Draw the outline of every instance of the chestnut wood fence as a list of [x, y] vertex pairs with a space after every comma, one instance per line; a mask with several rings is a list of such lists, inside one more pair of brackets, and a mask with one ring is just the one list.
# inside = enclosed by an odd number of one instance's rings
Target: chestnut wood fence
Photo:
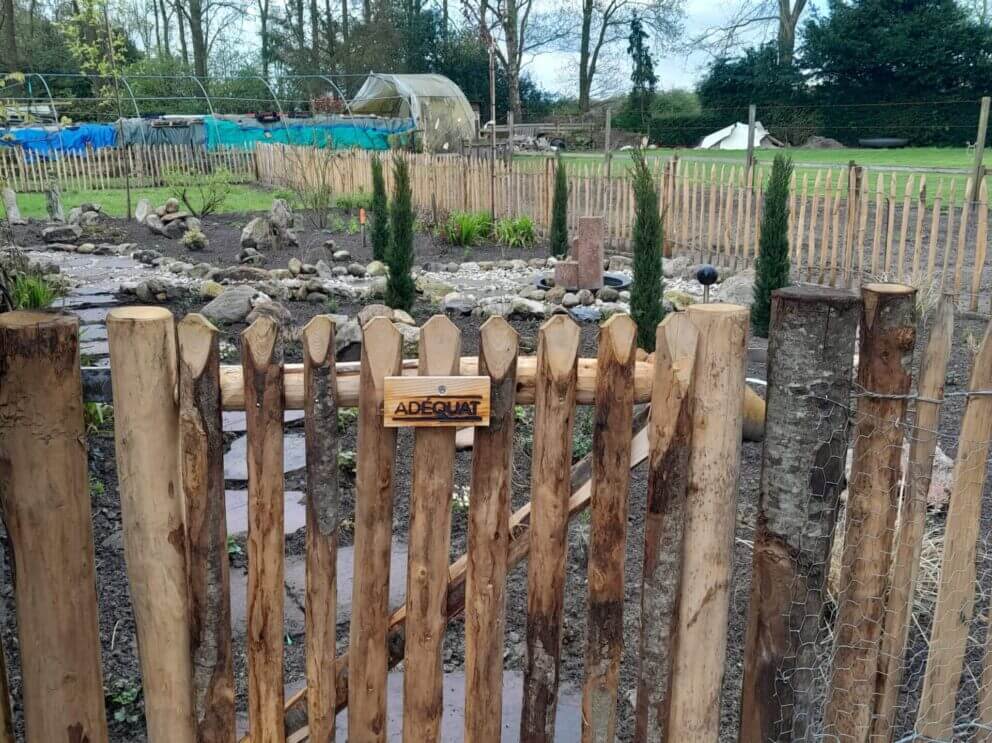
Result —
[[[654, 357], [636, 362], [634, 322], [618, 315], [601, 326], [597, 358], [579, 359], [580, 329], [569, 317], [555, 316], [540, 328], [535, 357], [519, 357], [517, 333], [499, 317], [483, 324], [478, 357], [462, 357], [460, 330], [442, 315], [423, 325], [418, 361], [403, 362], [401, 334], [383, 317], [366, 324], [360, 363], [334, 364], [334, 321], [319, 315], [302, 332], [303, 365], [283, 363], [285, 341], [277, 325], [264, 316], [243, 332], [241, 366], [220, 365], [218, 331], [195, 313], [177, 324], [167, 309], [138, 307], [112, 309], [108, 321], [124, 546], [144, 685], [145, 719], [150, 743], [235, 741], [235, 707], [224, 494], [222, 410], [244, 410], [247, 416], [248, 518], [247, 718], [251, 743], [332, 741], [335, 713], [346, 708], [351, 741], [387, 740], [387, 673], [404, 661], [403, 740], [438, 741], [443, 703], [442, 643], [449, 618], [465, 612], [465, 741], [492, 743], [501, 739], [506, 572], [529, 557], [525, 668], [520, 740], [553, 741], [561, 654], [568, 522], [591, 508], [582, 741], [614, 741], [623, 643], [638, 645], [635, 741], [715, 741], [719, 739], [735, 547], [747, 318], [744, 307], [707, 303], [667, 317], [658, 327]], [[901, 496], [903, 426], [912, 384], [915, 291], [907, 286], [874, 284], [852, 292], [810, 287], [781, 290], [774, 300], [763, 474], [744, 661], [741, 741], [800, 740], [815, 726], [843, 741], [890, 740], [896, 704], [884, 695], [904, 693], [901, 663], [916, 580], [911, 569], [922, 535], [911, 525], [921, 492]], [[0, 316], [0, 503], [14, 558], [23, 716], [28, 743], [107, 742], [76, 318], [15, 311]], [[396, 430], [382, 425], [383, 378], [400, 374], [485, 375], [491, 379], [491, 425], [475, 429], [467, 554], [448, 564], [455, 429], [418, 429], [414, 435], [406, 601], [399, 608], [388, 605]], [[961, 529], [948, 544], [933, 628], [942, 640], [930, 652], [917, 728], [934, 738], [950, 741], [967, 631], [974, 581], [963, 568], [972, 563], [987, 469], [959, 463], [987, 461], [991, 422], [992, 340], [987, 333], [977, 351], [961, 436], [949, 521]], [[283, 412], [303, 409], [306, 435], [306, 687], [287, 699], [283, 671]], [[354, 588], [348, 648], [335, 652], [337, 531], [343, 515], [337, 488], [337, 411], [358, 407]], [[630, 468], [646, 459], [648, 469], [639, 636], [623, 631], [624, 565]], [[929, 405], [923, 424], [937, 419], [954, 309], [946, 300], [931, 334], [917, 403]], [[535, 406], [530, 502], [510, 514], [515, 405]], [[596, 422], [590, 457], [572, 465], [572, 432], [577, 406], [594, 405]], [[819, 666], [807, 655], [810, 643], [835, 644], [831, 660], [819, 662], [829, 685], [825, 699], [793, 680]], [[823, 626], [833, 532], [844, 544], [834, 626]], [[909, 466], [928, 483], [934, 443], [915, 440]], [[979, 721], [992, 724], [992, 655], [985, 654]], [[836, 522], [850, 438], [855, 443], [843, 535]], [[5, 666], [0, 666], [0, 741], [12, 741]], [[285, 713], [305, 708], [307, 726], [288, 730]], [[860, 325], [860, 365], [852, 382], [855, 335]]]

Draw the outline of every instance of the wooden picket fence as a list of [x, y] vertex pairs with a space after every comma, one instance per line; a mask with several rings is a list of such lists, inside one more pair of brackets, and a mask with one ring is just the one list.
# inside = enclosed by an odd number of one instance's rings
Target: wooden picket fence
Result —
[[[591, 507], [583, 741], [614, 741], [623, 643], [624, 569], [630, 467], [648, 460], [640, 634], [626, 641], [639, 645], [635, 741], [715, 741], [719, 738], [734, 560], [748, 312], [740, 306], [706, 304], [671, 315], [659, 325], [654, 357], [636, 362], [635, 325], [620, 315], [601, 326], [597, 359], [579, 358], [580, 330], [570, 318], [556, 315], [539, 329], [536, 357], [519, 357], [517, 333], [500, 317], [482, 325], [479, 357], [462, 357], [460, 330], [440, 315], [422, 327], [419, 360], [403, 360], [401, 333], [385, 318], [366, 324], [360, 363], [334, 363], [334, 322], [319, 315], [302, 330], [302, 364], [283, 363], [284, 340], [276, 323], [263, 316], [242, 333], [242, 365], [221, 366], [218, 331], [199, 314], [176, 324], [167, 308], [115, 308], [108, 317], [123, 539], [144, 687], [145, 719], [149, 743], [235, 740], [235, 703], [224, 491], [222, 410], [243, 410], [247, 415], [248, 509], [247, 713], [250, 743], [333, 741], [335, 714], [346, 706], [350, 741], [387, 740], [387, 673], [404, 660], [403, 739], [438, 741], [443, 705], [442, 645], [449, 618], [465, 611], [465, 741], [494, 743], [502, 738], [502, 682], [507, 571], [528, 556], [527, 648], [520, 740], [554, 740], [569, 519]], [[878, 690], [902, 689], [901, 664], [890, 667], [885, 658], [902, 658], [915, 585], [912, 561], [892, 558], [917, 549], [921, 534], [904, 526], [926, 492], [936, 436], [913, 440], [911, 494], [900, 500], [902, 425], [912, 384], [915, 292], [906, 286], [864, 286], [864, 302], [848, 291], [790, 287], [774, 298], [763, 475], [744, 662], [741, 741], [795, 740], [821, 713], [826, 736], [859, 742], [891, 721], [895, 705], [870, 702]], [[76, 318], [18, 311], [0, 316], [0, 454], [5, 482], [1, 505], [14, 559], [23, 709], [28, 743], [107, 742]], [[975, 552], [992, 421], [992, 342], [987, 333], [978, 350], [961, 434], [959, 461], [984, 464], [956, 469], [945, 560], [917, 729], [936, 739], [950, 741], [971, 613]], [[475, 429], [467, 553], [449, 565], [454, 428], [418, 428], [414, 435], [406, 600], [398, 609], [388, 605], [397, 429], [383, 426], [383, 380], [398, 375], [490, 377], [491, 423]], [[306, 688], [286, 699], [283, 670], [283, 417], [286, 409], [304, 410], [306, 438]], [[359, 411], [354, 536], [354, 587], [348, 651], [336, 652], [336, 553], [342, 512], [338, 492], [338, 410], [357, 406]], [[855, 389], [854, 448], [834, 633], [821, 624]], [[954, 309], [945, 301], [926, 352], [919, 401], [937, 421]], [[534, 405], [530, 504], [509, 513], [516, 405]], [[789, 681], [810, 669], [809, 644], [837, 637], [826, 702]], [[579, 405], [594, 405], [597, 423], [590, 458], [572, 467], [572, 428]], [[978, 717], [992, 724], [992, 668], [987, 654]], [[298, 706], [307, 709], [307, 727], [287, 732], [284, 714]], [[0, 741], [11, 742], [9, 705], [0, 703]], [[852, 384], [855, 336], [860, 325], [860, 367]]]
[[130, 177], [131, 187], [151, 187], [165, 185], [169, 176], [175, 173], [203, 175], [223, 169], [229, 173], [231, 181], [237, 183], [250, 182], [256, 179], [254, 155], [251, 151], [238, 148], [228, 148], [212, 151], [185, 145], [150, 145], [122, 148], [102, 148], [65, 152], [52, 159], [26, 157], [25, 152], [18, 148], [0, 148], [0, 178], [18, 192], [43, 192], [51, 182], [57, 182], [63, 191], [124, 189], [126, 175]]
[[[967, 310], [988, 312], [992, 294], [988, 249], [988, 189], [984, 177], [974, 200], [970, 178], [962, 189], [959, 176], [884, 171], [853, 165], [796, 172], [791, 185], [789, 238], [794, 268], [801, 279], [833, 286], [856, 287], [867, 281], [905, 281], [940, 296], [944, 291], [953, 291]], [[651, 162], [665, 219], [666, 254], [688, 253], [713, 262], [748, 267], [757, 259], [764, 194], [770, 168], [760, 164], [749, 174], [741, 167], [658, 157]], [[540, 232], [547, 230], [551, 219], [555, 162], [552, 158], [523, 164], [498, 159], [491, 171], [489, 160], [451, 155], [402, 153], [410, 163], [415, 207], [439, 220], [452, 211], [495, 211], [497, 217], [529, 215]], [[575, 231], [580, 215], [604, 215], [607, 238], [614, 250], [628, 249], [634, 224], [634, 195], [625, 164], [568, 163], [568, 227]], [[310, 182], [320, 171], [336, 191], [347, 192], [371, 191], [370, 161], [374, 153], [353, 151], [331, 154], [311, 149], [264, 143], [255, 149], [261, 183], [285, 186]], [[386, 167], [387, 186], [392, 176]]]

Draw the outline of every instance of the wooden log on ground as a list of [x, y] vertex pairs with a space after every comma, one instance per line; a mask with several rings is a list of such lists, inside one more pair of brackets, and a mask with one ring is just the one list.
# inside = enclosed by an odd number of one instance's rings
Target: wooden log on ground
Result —
[[527, 630], [527, 660], [525, 668], [520, 743], [551, 743], [554, 739], [561, 645], [565, 561], [567, 545], [567, 508], [576, 387], [576, 367], [580, 330], [570, 318], [555, 315], [539, 330], [536, 383], [534, 436], [531, 483], [533, 511], [531, 515], [531, 558], [528, 563]]
[[698, 330], [685, 313], [672, 313], [663, 320], [656, 331], [655, 378], [649, 433], [650, 451], [645, 526], [645, 550], [641, 596], [640, 659], [635, 714], [635, 740], [639, 743], [666, 740], [673, 659], [673, 642], [676, 602], [681, 585], [682, 551], [691, 431], [691, 389], [698, 344]]
[[630, 425], [633, 415], [633, 368], [635, 357], [636, 325], [629, 315], [612, 316], [600, 329], [598, 350], [597, 400], [592, 451], [592, 502], [588, 570], [588, 620], [582, 710], [582, 743], [611, 743], [615, 740], [620, 663], [623, 652], [623, 610], [629, 478]]
[[307, 699], [310, 740], [314, 743], [333, 743], [335, 736], [335, 677], [337, 588], [336, 583], [337, 541], [340, 512], [337, 459], [338, 455], [335, 348], [335, 325], [329, 316], [321, 315], [312, 319], [302, 330], [305, 377], [305, 423], [307, 491], [306, 504], [306, 595], [305, 615]]
[[242, 333], [242, 360], [245, 384], [248, 482], [247, 593], [248, 612], [247, 627], [248, 721], [252, 743], [285, 743], [283, 718], [284, 694], [283, 644], [284, 614], [284, 510], [282, 370], [282, 343], [278, 325], [267, 316], [258, 319]]
[[469, 517], [468, 551], [465, 578], [465, 743], [487, 743], [501, 738], [503, 659], [506, 605], [506, 581], [510, 540], [509, 521], [518, 336], [503, 318], [494, 317], [486, 321], [481, 328], [479, 372], [491, 377], [490, 425], [475, 432]]
[[821, 689], [816, 682], [817, 652], [822, 643], [820, 631], [840, 493], [843, 487], [848, 446], [848, 417], [855, 338], [860, 314], [860, 300], [855, 293], [810, 286], [785, 288], [773, 292], [769, 343], [766, 435], [762, 456], [759, 506], [753, 553], [753, 564], [745, 652], [739, 740], [743, 743], [807, 741], [818, 715]]
[[235, 719], [231, 616], [223, 460], [224, 447], [219, 379], [219, 333], [201, 314], [189, 314], [178, 324], [179, 368], [179, 416], [183, 491], [185, 496], [192, 667], [194, 711], [197, 739], [203, 743], [232, 743], [235, 739]]
[[[962, 672], [974, 606], [976, 583], [976, 542], [981, 524], [982, 496], [985, 487], [992, 428], [992, 397], [988, 393], [992, 385], [992, 324], [990, 324], [974, 358], [969, 387], [970, 392], [985, 392], [967, 399], [952, 478], [952, 490], [945, 528], [944, 551], [930, 636], [930, 647], [916, 725], [918, 735], [940, 740], [950, 740], [955, 734], [955, 703]], [[980, 692], [979, 715], [983, 721], [989, 719], [988, 689]]]
[[720, 716], [720, 692], [723, 680], [733, 557], [741, 430], [741, 404], [745, 389], [744, 374], [748, 310], [737, 305], [704, 304], [692, 306], [686, 311], [700, 333], [692, 396], [692, 433], [684, 539], [692, 548], [683, 551], [682, 582], [678, 600], [668, 733], [671, 741], [716, 741]]
[[867, 284], [862, 289], [863, 306], [860, 327], [859, 364], [856, 389], [859, 398], [855, 420], [855, 439], [847, 501], [845, 538], [842, 556], [833, 661], [824, 712], [824, 734], [846, 741], [866, 741], [872, 710], [884, 609], [884, 596], [891, 564], [893, 538], [900, 483], [904, 419], [912, 378], [912, 359], [916, 333], [915, 289], [899, 284]]
[[[443, 683], [442, 648], [446, 623], [446, 601], [451, 522], [451, 495], [453, 488], [455, 448], [455, 428], [418, 428], [414, 434], [413, 471], [411, 490], [406, 604], [407, 608], [407, 640], [405, 648], [403, 739], [409, 743], [427, 743], [440, 740], [440, 728], [443, 709]], [[419, 345], [419, 373], [425, 376], [456, 376], [458, 372], [462, 333], [445, 315], [435, 315], [423, 325]]]
[[[106, 743], [108, 739], [101, 671], [99, 627], [78, 346], [78, 320], [74, 317], [17, 311], [0, 314], [0, 480], [3, 484], [0, 506], [12, 552], [22, 686], [22, 700], [26, 743], [47, 743], [66, 739], [67, 732], [91, 743]], [[8, 726], [0, 734], [3, 743], [13, 743], [6, 695], [0, 702], [8, 711]]]
[[125, 559], [136, 626], [144, 692], [148, 743], [191, 743], [195, 740], [186, 543], [179, 448], [179, 417], [175, 392], [178, 382], [175, 326], [171, 312], [161, 307], [130, 307], [114, 309], [108, 314], [107, 323], [114, 398], [114, 419], [117, 470], [120, 490]]
[[396, 430], [383, 427], [381, 410], [384, 377], [398, 374], [401, 368], [403, 338], [387, 318], [375, 318], [365, 326], [362, 348], [356, 482], [356, 506], [354, 544], [354, 575], [347, 692], [349, 740], [358, 743], [385, 742], [387, 713], [386, 683], [389, 665], [387, 643], [389, 615], [389, 577], [392, 529], [393, 497], [392, 470], [395, 456]]
[[899, 514], [899, 529], [896, 535], [893, 570], [889, 585], [878, 671], [870, 740], [874, 743], [887, 743], [892, 739], [893, 728], [904, 671], [904, 658], [913, 608], [925, 527], [927, 497], [930, 487], [945, 377], [952, 346], [955, 298], [946, 294], [940, 301], [921, 363], [913, 431]]

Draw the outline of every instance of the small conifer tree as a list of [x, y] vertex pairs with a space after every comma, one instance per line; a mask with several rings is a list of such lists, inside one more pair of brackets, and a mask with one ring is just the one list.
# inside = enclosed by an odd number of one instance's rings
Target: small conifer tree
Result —
[[413, 228], [414, 222], [409, 167], [408, 163], [400, 157], [396, 157], [393, 164], [394, 184], [393, 198], [390, 210], [390, 242], [387, 257], [388, 275], [386, 293], [386, 303], [391, 307], [409, 312], [412, 308], [415, 298], [415, 284], [411, 272], [414, 261]]
[[755, 271], [754, 300], [751, 309], [751, 322], [754, 334], [760, 337], [767, 337], [769, 330], [772, 291], [790, 284], [790, 262], [788, 244], [789, 191], [793, 168], [792, 159], [779, 153], [774, 159], [771, 174], [765, 195], [758, 255]]
[[568, 254], [567, 209], [568, 186], [564, 163], [559, 155], [556, 160], [551, 222], [549, 232], [549, 244], [551, 254], [558, 257], [563, 257]]
[[389, 233], [389, 218], [388, 201], [381, 160], [377, 156], [372, 158], [371, 164], [372, 180], [372, 198], [370, 207], [371, 227], [371, 239], [373, 259], [385, 262], [387, 256], [390, 238]]
[[637, 342], [639, 347], [651, 353], [655, 347], [656, 327], [664, 317], [663, 296], [662, 245], [663, 233], [657, 193], [650, 171], [641, 152], [636, 150], [633, 154], [632, 182], [635, 202], [635, 218], [632, 235], [633, 261], [633, 277], [630, 303], [632, 316], [637, 326]]

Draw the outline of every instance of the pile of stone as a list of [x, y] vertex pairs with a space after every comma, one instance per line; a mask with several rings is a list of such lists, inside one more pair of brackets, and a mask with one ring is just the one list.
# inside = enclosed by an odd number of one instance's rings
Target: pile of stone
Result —
[[255, 217], [243, 228], [240, 240], [242, 250], [239, 259], [245, 265], [263, 265], [266, 259], [264, 254], [268, 251], [278, 250], [298, 246], [298, 238], [294, 231], [294, 216], [286, 200], [275, 198], [268, 216]]
[[138, 222], [147, 226], [152, 233], [171, 239], [181, 239], [187, 231], [202, 232], [201, 221], [188, 211], [182, 210], [179, 200], [175, 198], [170, 198], [162, 205], [153, 209], [150, 202], [146, 199], [139, 200], [135, 210], [135, 218]]

